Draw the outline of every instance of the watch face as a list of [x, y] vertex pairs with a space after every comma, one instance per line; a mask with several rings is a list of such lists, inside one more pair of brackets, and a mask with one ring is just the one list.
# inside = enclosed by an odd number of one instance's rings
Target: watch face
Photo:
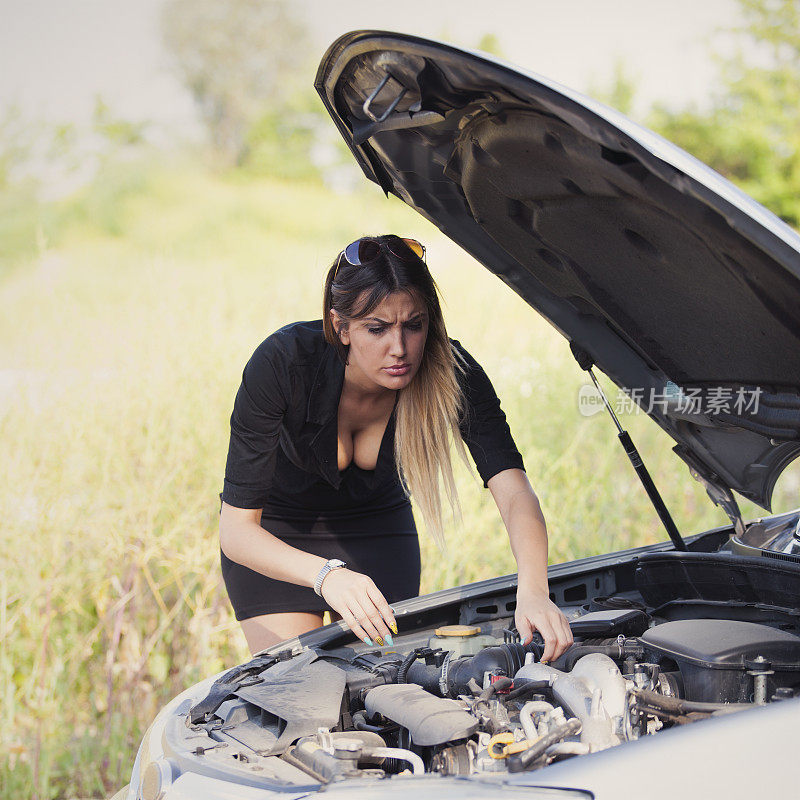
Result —
[[330, 568], [344, 567], [347, 565], [344, 561], [337, 559], [330, 559], [329, 564]]

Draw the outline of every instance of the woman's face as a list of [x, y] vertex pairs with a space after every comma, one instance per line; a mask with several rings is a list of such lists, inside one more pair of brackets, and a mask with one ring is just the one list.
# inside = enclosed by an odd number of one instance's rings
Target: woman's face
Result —
[[425, 305], [415, 292], [397, 291], [387, 296], [367, 317], [351, 320], [347, 326], [343, 326], [337, 311], [331, 311], [334, 328], [338, 330], [342, 342], [350, 347], [346, 371], [346, 379], [365, 391], [375, 391], [381, 389], [398, 390], [408, 386], [421, 365], [428, 329], [428, 317]]

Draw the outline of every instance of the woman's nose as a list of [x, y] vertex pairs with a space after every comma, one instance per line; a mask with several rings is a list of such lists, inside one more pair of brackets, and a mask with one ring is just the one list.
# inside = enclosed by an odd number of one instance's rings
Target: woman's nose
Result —
[[402, 328], [393, 329], [390, 345], [390, 352], [393, 357], [403, 357], [406, 351], [405, 342], [405, 334]]

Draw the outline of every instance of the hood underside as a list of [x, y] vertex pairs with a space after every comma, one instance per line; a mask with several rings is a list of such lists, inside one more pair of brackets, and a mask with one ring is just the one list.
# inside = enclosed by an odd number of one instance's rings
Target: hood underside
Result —
[[366, 31], [346, 34], [333, 44], [321, 62], [315, 88], [367, 177], [411, 206], [509, 285], [645, 409], [678, 443], [674, 450], [729, 514], [738, 514], [731, 488], [768, 509], [777, 475], [800, 453], [800, 236], [713, 171], [674, 146], [604, 106], [537, 76], [524, 74], [490, 57], [402, 34]]

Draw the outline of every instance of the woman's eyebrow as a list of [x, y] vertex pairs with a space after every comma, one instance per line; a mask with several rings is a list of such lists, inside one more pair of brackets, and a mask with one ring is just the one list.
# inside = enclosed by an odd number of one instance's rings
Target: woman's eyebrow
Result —
[[[366, 322], [375, 322], [379, 323], [383, 325], [388, 325], [393, 324], [388, 321], [375, 317], [368, 317], [363, 319]], [[425, 316], [425, 312], [418, 312], [404, 321], [404, 324], [410, 322], [414, 321]]]

